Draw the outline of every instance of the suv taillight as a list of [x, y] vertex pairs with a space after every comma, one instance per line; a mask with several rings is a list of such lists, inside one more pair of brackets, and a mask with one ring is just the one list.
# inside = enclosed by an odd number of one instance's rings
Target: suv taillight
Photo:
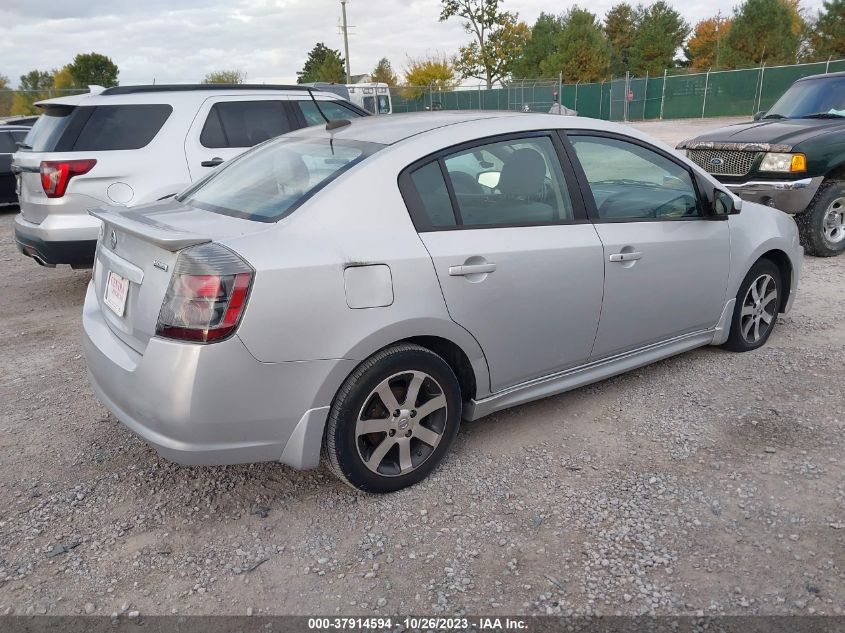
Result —
[[42, 161], [40, 165], [40, 174], [42, 187], [48, 198], [60, 198], [65, 194], [68, 183], [72, 177], [89, 172], [96, 164], [96, 159], [78, 159], [65, 161]]
[[218, 341], [230, 336], [235, 330], [243, 313], [254, 274], [251, 267], [231, 251], [218, 244], [208, 243], [186, 249], [179, 254], [159, 316], [155, 334], [167, 338], [204, 343]]

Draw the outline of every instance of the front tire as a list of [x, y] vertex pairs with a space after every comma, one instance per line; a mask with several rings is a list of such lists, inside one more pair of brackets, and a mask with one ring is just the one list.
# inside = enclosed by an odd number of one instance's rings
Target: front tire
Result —
[[845, 181], [837, 180], [823, 182], [807, 209], [795, 217], [799, 230], [801, 241], [808, 254], [823, 257], [829, 257], [841, 254], [845, 248]]
[[744, 352], [757, 349], [766, 343], [774, 328], [780, 308], [782, 295], [780, 270], [770, 259], [760, 259], [751, 268], [744, 279], [738, 291], [732, 319], [730, 335], [724, 347], [737, 352]]
[[364, 491], [378, 493], [391, 492], [415, 484], [427, 476], [436, 467], [450, 447], [459, 429], [462, 404], [459, 384], [452, 369], [441, 357], [422, 347], [410, 344], [399, 344], [380, 351], [362, 363], [346, 380], [337, 394], [327, 422], [323, 445], [323, 459], [333, 473], [350, 486]]

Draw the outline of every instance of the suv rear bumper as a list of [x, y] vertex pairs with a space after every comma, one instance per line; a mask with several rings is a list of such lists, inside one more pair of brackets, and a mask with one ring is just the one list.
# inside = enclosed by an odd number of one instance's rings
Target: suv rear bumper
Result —
[[823, 180], [823, 176], [792, 181], [751, 181], [743, 183], [722, 183], [742, 199], [772, 207], [793, 215], [804, 211], [811, 202]]
[[40, 224], [35, 224], [24, 219], [22, 214], [18, 214], [14, 221], [14, 237], [18, 250], [25, 255], [34, 258], [39, 264], [50, 266], [65, 264], [78, 268], [90, 268], [93, 264], [100, 223], [97, 219], [89, 216], [81, 222], [79, 216], [52, 216], [47, 218]]

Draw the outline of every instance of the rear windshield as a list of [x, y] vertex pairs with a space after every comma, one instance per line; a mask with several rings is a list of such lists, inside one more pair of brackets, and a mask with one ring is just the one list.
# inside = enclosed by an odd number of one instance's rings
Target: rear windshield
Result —
[[165, 104], [134, 104], [130, 105], [111, 105], [68, 107], [49, 107], [36, 123], [25, 140], [23, 149], [41, 152], [102, 151], [139, 149], [149, 144], [158, 133], [172, 112], [172, 106]]
[[273, 223], [288, 214], [335, 178], [380, 149], [382, 145], [357, 141], [304, 138], [282, 138], [270, 142], [246, 153], [223, 166], [179, 196], [179, 200], [189, 205], [226, 215]]

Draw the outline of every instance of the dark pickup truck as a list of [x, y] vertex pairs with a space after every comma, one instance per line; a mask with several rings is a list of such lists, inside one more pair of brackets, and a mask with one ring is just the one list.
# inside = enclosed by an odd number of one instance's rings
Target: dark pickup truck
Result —
[[803, 245], [808, 253], [817, 256], [835, 256], [845, 251], [845, 72], [807, 77], [796, 81], [768, 111], [756, 113], [752, 122], [723, 127], [680, 143], [677, 149], [684, 149], [691, 160], [706, 170], [742, 198], [774, 207], [795, 216]]

